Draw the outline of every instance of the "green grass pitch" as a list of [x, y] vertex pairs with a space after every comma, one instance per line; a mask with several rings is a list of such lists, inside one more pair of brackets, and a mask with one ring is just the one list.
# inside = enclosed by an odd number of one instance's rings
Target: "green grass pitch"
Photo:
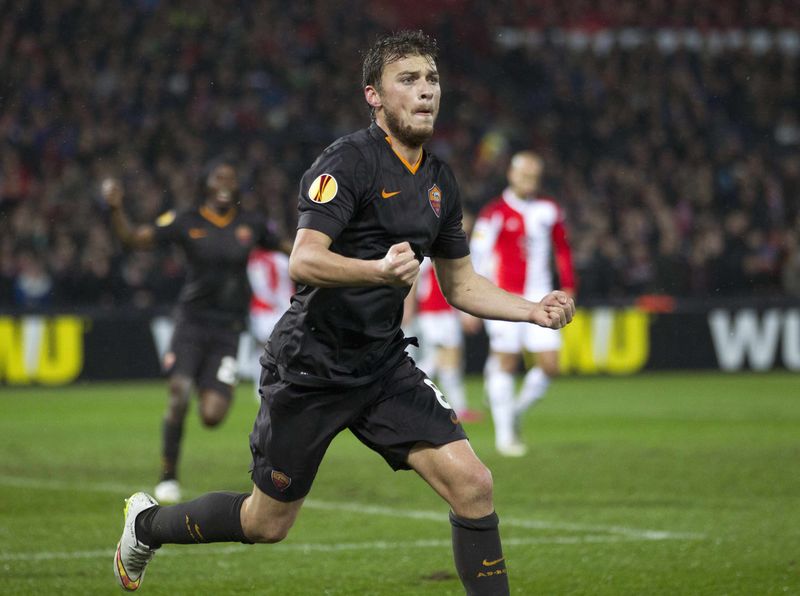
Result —
[[[494, 472], [495, 494], [513, 594], [658, 595], [743, 595], [800, 594], [800, 377], [786, 373], [763, 375], [665, 374], [620, 378], [564, 378], [554, 384], [547, 399], [528, 413], [523, 432], [532, 450], [524, 459], [502, 459], [493, 452], [490, 421], [467, 425], [475, 451]], [[151, 490], [157, 473], [161, 418], [166, 400], [164, 383], [81, 384], [57, 389], [0, 387], [0, 594], [118, 594], [112, 571], [112, 552], [121, 530], [123, 499], [135, 490]], [[149, 567], [140, 594], [418, 595], [463, 594], [452, 566], [446, 505], [412, 472], [393, 473], [380, 458], [345, 432], [332, 444], [306, 505], [288, 539], [281, 544], [250, 546], [227, 544], [163, 547]], [[249, 491], [247, 437], [257, 408], [250, 385], [241, 385], [228, 420], [217, 430], [202, 429], [193, 410], [188, 421], [181, 472], [184, 488], [192, 496], [211, 490]], [[480, 379], [470, 379], [470, 400], [483, 408]]]

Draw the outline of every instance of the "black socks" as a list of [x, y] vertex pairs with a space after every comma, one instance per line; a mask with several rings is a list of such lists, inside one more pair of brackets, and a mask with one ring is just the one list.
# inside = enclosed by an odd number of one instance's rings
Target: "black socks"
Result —
[[161, 480], [170, 480], [176, 478], [177, 469], [177, 463], [179, 455], [183, 431], [183, 420], [177, 424], [170, 423], [167, 419], [164, 419], [162, 429], [162, 469]]
[[166, 543], [175, 544], [209, 543], [214, 542], [233, 542], [252, 543], [245, 536], [241, 525], [240, 512], [243, 503], [249, 493], [215, 492], [206, 494], [192, 501], [171, 506], [157, 506], [144, 511], [136, 517], [136, 533], [139, 541], [154, 549]]
[[[181, 544], [227, 542], [252, 543], [245, 536], [241, 524], [240, 514], [242, 506], [249, 493], [216, 492], [206, 494], [192, 501], [172, 506], [156, 506], [139, 513], [135, 523], [136, 534], [139, 541], [152, 548], [157, 548], [164, 544]], [[496, 513], [477, 519], [462, 518], [451, 512], [452, 538], [455, 567], [468, 596], [508, 596], [509, 592], [505, 561], [500, 540]]]
[[451, 512], [450, 517], [454, 558], [458, 574], [466, 590], [468, 596], [507, 596], [509, 592], [505, 561], [500, 540], [496, 513], [477, 519], [462, 518]]

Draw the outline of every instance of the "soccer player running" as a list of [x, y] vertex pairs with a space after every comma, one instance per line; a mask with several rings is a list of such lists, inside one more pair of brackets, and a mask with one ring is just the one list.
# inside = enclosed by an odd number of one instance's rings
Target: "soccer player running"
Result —
[[454, 306], [476, 316], [528, 322], [554, 328], [565, 326], [574, 314], [574, 303], [564, 293], [554, 292], [535, 303], [505, 292], [474, 272], [462, 226], [459, 193], [451, 169], [422, 147], [433, 133], [440, 97], [436, 42], [421, 32], [400, 32], [380, 40], [368, 50], [363, 63], [363, 92], [375, 119], [368, 128], [337, 140], [320, 155], [301, 179], [298, 231], [290, 259], [290, 273], [299, 287], [287, 312], [275, 327], [262, 358], [262, 404], [250, 436], [253, 486], [251, 494], [210, 493], [188, 503], [163, 507], [145, 493], [136, 493], [127, 500], [124, 528], [113, 562], [119, 584], [130, 591], [139, 587], [147, 563], [161, 544], [229, 541], [272, 543], [283, 540], [295, 521], [326, 450], [334, 436], [346, 427], [396, 469], [413, 469], [450, 505], [454, 556], [459, 576], [469, 594], [508, 594], [506, 570], [492, 498], [492, 475], [473, 452], [463, 429], [441, 392], [411, 361], [404, 350], [411, 341], [401, 331], [403, 301], [418, 274], [422, 256], [432, 256], [445, 295]]
[[116, 234], [127, 247], [142, 249], [173, 243], [183, 247], [188, 261], [188, 277], [180, 292], [171, 344], [163, 363], [168, 375], [168, 402], [162, 428], [162, 467], [160, 479], [153, 492], [162, 502], [178, 502], [181, 497], [177, 474], [181, 442], [192, 389], [197, 387], [200, 418], [205, 426], [214, 427], [221, 423], [229, 408], [237, 378], [237, 352], [240, 332], [244, 329], [250, 298], [250, 290], [246, 270], [249, 254], [256, 245], [275, 250], [281, 245], [281, 241], [268, 231], [268, 221], [254, 214], [242, 212], [237, 208], [238, 182], [234, 166], [226, 161], [211, 165], [205, 184], [205, 196], [202, 205], [182, 213], [168, 212], [159, 217], [154, 225], [132, 226], [123, 209], [124, 192], [120, 182], [112, 177], [103, 181], [101, 191], [111, 210], [111, 222]]
[[[552, 199], [538, 195], [544, 166], [541, 157], [530, 150], [513, 155], [507, 174], [509, 185], [500, 196], [494, 199], [481, 210], [474, 226], [470, 246], [475, 269], [507, 291], [533, 300], [553, 290], [553, 275], [550, 264], [554, 255], [562, 290], [570, 297], [574, 297], [575, 279], [562, 211]], [[526, 410], [544, 395], [551, 381], [559, 373], [558, 354], [561, 344], [560, 332], [556, 329], [493, 320], [485, 323], [490, 345], [490, 356], [486, 363], [485, 382], [494, 424], [496, 449], [502, 455], [516, 457], [524, 455], [527, 449], [519, 436], [520, 420]], [[535, 355], [536, 362], [525, 375], [519, 394], [515, 397], [514, 377], [523, 349]]]

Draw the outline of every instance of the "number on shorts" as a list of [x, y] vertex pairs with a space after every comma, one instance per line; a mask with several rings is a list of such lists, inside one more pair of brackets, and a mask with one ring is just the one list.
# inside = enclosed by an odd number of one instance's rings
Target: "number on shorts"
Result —
[[426, 378], [423, 382], [430, 387], [433, 391], [437, 400], [443, 408], [452, 410], [452, 406], [447, 402], [445, 396], [431, 380]]
[[216, 375], [218, 380], [223, 383], [229, 385], [235, 385], [237, 377], [238, 364], [235, 358], [231, 356], [224, 356], [222, 359]]

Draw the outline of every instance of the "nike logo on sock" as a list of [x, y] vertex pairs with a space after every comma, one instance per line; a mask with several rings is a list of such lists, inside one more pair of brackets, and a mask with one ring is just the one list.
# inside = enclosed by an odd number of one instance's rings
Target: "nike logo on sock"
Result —
[[499, 557], [501, 558], [491, 561], [487, 561], [485, 558], [482, 562], [483, 565], [487, 567], [493, 566], [503, 561], [505, 557]]

